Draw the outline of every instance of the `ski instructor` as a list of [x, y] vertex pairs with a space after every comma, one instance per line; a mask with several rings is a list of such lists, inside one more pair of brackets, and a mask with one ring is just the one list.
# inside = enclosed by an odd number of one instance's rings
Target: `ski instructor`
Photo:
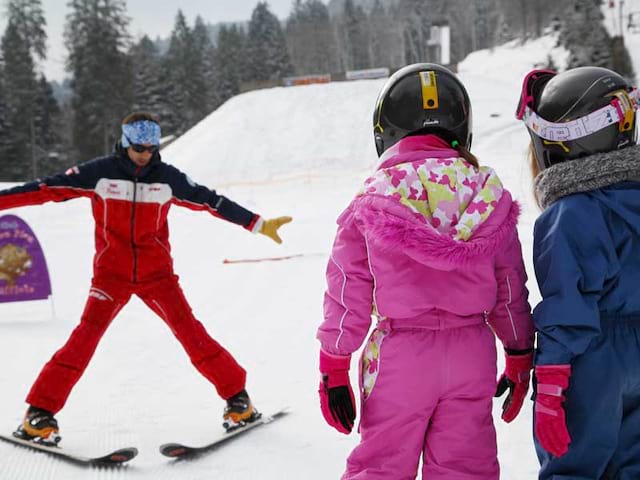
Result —
[[214, 385], [219, 395], [227, 401], [223, 416], [225, 428], [230, 429], [256, 419], [260, 415], [253, 406], [245, 389], [246, 373], [226, 349], [209, 336], [202, 324], [195, 318], [175, 275], [170, 250], [167, 216], [172, 204], [203, 211], [241, 226], [252, 233], [260, 233], [281, 244], [278, 229], [293, 219], [285, 217], [266, 220], [212, 190], [197, 184], [176, 168], [162, 161], [159, 152], [161, 130], [157, 119], [149, 113], [132, 113], [122, 121], [122, 137], [110, 155], [92, 160], [69, 169], [64, 173], [31, 182], [0, 192], [0, 210], [80, 197], [90, 197], [95, 223], [95, 242], [94, 273], [88, 299], [79, 324], [64, 345], [43, 368], [26, 399], [29, 406], [23, 422], [13, 434], [17, 437], [45, 444], [57, 444], [61, 439], [55, 414], [62, 409], [74, 386], [81, 377], [109, 324], [134, 294], [167, 323], [186, 351], [197, 370]]

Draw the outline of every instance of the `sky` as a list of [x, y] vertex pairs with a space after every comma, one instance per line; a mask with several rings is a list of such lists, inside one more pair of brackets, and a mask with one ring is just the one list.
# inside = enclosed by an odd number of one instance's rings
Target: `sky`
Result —
[[[191, 26], [198, 14], [207, 22], [214, 24], [219, 22], [248, 20], [259, 0], [127, 0], [127, 11], [131, 19], [129, 31], [137, 38], [147, 33], [151, 38], [170, 36], [178, 9], [182, 10]], [[63, 34], [65, 22], [65, 18], [68, 13], [67, 0], [42, 0], [47, 23], [48, 49], [48, 58], [41, 66], [46, 76], [51, 80], [61, 81], [65, 76], [64, 64], [67, 53], [63, 43]], [[267, 0], [271, 10], [279, 19], [284, 19], [288, 16], [293, 0]], [[3, 32], [6, 24], [6, 0], [0, 0], [2, 7], [0, 14], [0, 28]]]

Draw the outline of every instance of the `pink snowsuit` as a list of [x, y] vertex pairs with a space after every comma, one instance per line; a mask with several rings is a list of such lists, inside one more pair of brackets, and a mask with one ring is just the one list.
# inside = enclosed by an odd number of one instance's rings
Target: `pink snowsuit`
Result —
[[506, 348], [522, 350], [533, 347], [533, 329], [525, 284], [526, 278], [516, 227], [519, 208], [490, 167], [474, 168], [437, 136], [409, 136], [384, 153], [378, 171], [365, 182], [364, 188], [337, 220], [338, 230], [328, 266], [323, 322], [317, 333], [324, 352], [349, 356], [363, 344], [374, 317], [377, 321], [360, 359], [361, 441], [349, 456], [342, 480], [403, 480], [415, 478], [421, 454], [424, 480], [498, 480], [499, 474], [495, 433], [492, 416], [492, 400], [496, 387], [496, 363], [495, 332]]

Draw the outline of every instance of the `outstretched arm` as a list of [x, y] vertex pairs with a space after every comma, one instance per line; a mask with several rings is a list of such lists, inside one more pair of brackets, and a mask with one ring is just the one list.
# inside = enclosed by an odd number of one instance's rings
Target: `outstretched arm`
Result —
[[195, 183], [185, 174], [174, 167], [170, 167], [171, 185], [173, 192], [173, 203], [194, 210], [204, 210], [217, 217], [241, 226], [254, 233], [261, 233], [278, 243], [283, 243], [278, 234], [278, 229], [283, 225], [292, 221], [291, 217], [282, 217], [266, 220], [222, 195], [217, 194], [216, 191]]
[[185, 174], [174, 167], [170, 166], [169, 174], [170, 176], [170, 183], [173, 193], [173, 203], [196, 211], [206, 211], [215, 216], [241, 226], [250, 231], [257, 232], [260, 225], [260, 216], [243, 207], [224, 196], [216, 194], [216, 191], [196, 183]]
[[52, 201], [58, 202], [82, 196], [91, 196], [97, 182], [96, 169], [96, 160], [69, 169], [64, 173], [26, 183], [22, 185], [0, 191], [0, 210], [31, 205], [37, 205]]

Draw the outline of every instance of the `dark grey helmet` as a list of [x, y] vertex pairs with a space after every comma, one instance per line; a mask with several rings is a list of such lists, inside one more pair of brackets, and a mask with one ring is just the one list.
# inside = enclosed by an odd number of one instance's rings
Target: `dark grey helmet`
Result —
[[373, 121], [375, 145], [379, 156], [385, 151], [407, 135], [418, 133], [435, 133], [448, 142], [456, 141], [461, 145], [469, 149], [471, 145], [472, 135], [472, 114], [470, 101], [466, 89], [454, 73], [441, 65], [430, 63], [419, 63], [406, 66], [394, 73], [388, 80], [379, 94], [376, 104]]
[[[566, 122], [578, 119], [612, 103], [615, 98], [614, 93], [622, 91], [630, 92], [633, 88], [622, 76], [611, 70], [599, 67], [579, 67], [555, 75], [546, 81], [534, 96], [533, 110], [545, 120], [556, 123]], [[560, 142], [545, 140], [529, 129], [538, 164], [541, 170], [555, 164], [602, 152], [612, 151], [636, 144], [635, 114], [633, 114], [630, 122], [615, 123], [584, 137]]]

